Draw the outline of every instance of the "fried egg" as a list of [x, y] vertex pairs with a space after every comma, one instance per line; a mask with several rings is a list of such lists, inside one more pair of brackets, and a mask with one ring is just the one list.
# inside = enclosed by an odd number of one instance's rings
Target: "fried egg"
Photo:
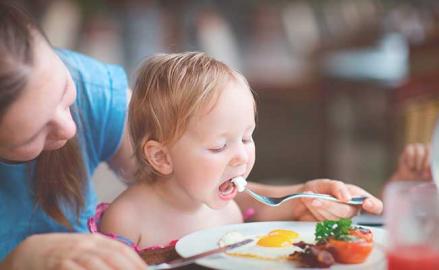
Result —
[[290, 254], [301, 249], [292, 244], [298, 240], [299, 234], [291, 230], [281, 229], [275, 229], [263, 235], [244, 235], [238, 232], [230, 232], [225, 234], [218, 242], [219, 246], [222, 246], [238, 242], [249, 238], [254, 239], [254, 241], [244, 246], [227, 251], [226, 254], [234, 256], [267, 260], [286, 260], [289, 254]]

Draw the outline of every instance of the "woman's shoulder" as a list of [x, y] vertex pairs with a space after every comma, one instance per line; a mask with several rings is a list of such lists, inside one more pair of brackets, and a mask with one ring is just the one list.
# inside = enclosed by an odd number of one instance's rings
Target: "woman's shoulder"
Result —
[[119, 148], [123, 133], [126, 116], [128, 99], [128, 83], [125, 72], [121, 67], [103, 63], [88, 56], [68, 50], [60, 49], [56, 49], [56, 52], [67, 68], [74, 82], [76, 90], [77, 96], [72, 114], [77, 124], [81, 144], [85, 146], [85, 153], [88, 157], [90, 172], [99, 164], [99, 162], [107, 160], [114, 155]]
[[65, 49], [55, 49], [57, 54], [67, 67], [72, 77], [76, 84], [80, 83], [98, 86], [106, 88], [113, 88], [116, 86], [115, 82], [119, 82], [125, 91], [127, 88], [127, 79], [125, 71], [121, 66], [102, 62], [92, 57], [73, 51]]

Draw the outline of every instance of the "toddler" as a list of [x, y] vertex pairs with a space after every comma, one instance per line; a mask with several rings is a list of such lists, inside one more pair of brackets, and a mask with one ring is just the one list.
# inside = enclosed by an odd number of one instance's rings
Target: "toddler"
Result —
[[[90, 219], [91, 230], [100, 232], [130, 244], [137, 250], [174, 245], [176, 240], [189, 233], [211, 227], [244, 222], [245, 217], [235, 200], [239, 190], [230, 180], [237, 177], [247, 178], [255, 162], [255, 146], [252, 136], [255, 126], [256, 105], [252, 92], [246, 79], [223, 63], [212, 58], [203, 53], [189, 52], [185, 53], [157, 55], [146, 61], [140, 69], [134, 88], [129, 110], [129, 126], [136, 159], [139, 167], [136, 183], [127, 188], [110, 206], [101, 205], [96, 216]], [[326, 187], [325, 191], [343, 199], [349, 199], [348, 190], [352, 191], [352, 195], [364, 195], [374, 197], [355, 186], [351, 188], [338, 181], [324, 180], [308, 181], [307, 189], [314, 192], [313, 187]], [[351, 216], [357, 212], [347, 212], [345, 205], [327, 207], [323, 214], [310, 206], [302, 205], [302, 210], [316, 215], [304, 214], [304, 218], [315, 217], [325, 219], [338, 212]], [[270, 208], [270, 219], [285, 219], [280, 214], [285, 208]], [[264, 190], [262, 185], [255, 185], [257, 192]], [[284, 189], [287, 193], [300, 190], [296, 189]], [[290, 207], [287, 212], [293, 212]], [[255, 205], [260, 203], [252, 201]]]

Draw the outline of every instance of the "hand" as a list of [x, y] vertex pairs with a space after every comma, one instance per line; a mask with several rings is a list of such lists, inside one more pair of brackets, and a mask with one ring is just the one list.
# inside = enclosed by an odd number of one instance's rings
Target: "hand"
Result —
[[[306, 198], [291, 200], [275, 208], [258, 203], [250, 196], [246, 193], [242, 191], [235, 199], [242, 211], [252, 208], [256, 210], [252, 220], [258, 221], [289, 220], [316, 221], [329, 219], [333, 220], [341, 218], [349, 218], [357, 214], [360, 206], [354, 206], [323, 200]], [[317, 179], [298, 185], [276, 186], [260, 184], [258, 183], [248, 182], [248, 187], [252, 190], [258, 193], [273, 197], [279, 197], [294, 193], [303, 192], [310, 192], [328, 194], [332, 195], [343, 201], [348, 201], [351, 197], [358, 196], [368, 196], [361, 207], [368, 212], [375, 214], [379, 214], [383, 211], [383, 206], [382, 202], [358, 186], [348, 184], [338, 181], [326, 179]]]
[[[381, 201], [358, 186], [342, 183], [344, 182], [327, 179], [317, 179], [305, 183], [301, 189], [301, 192], [309, 192], [333, 195], [340, 200], [345, 201], [349, 201], [352, 197], [361, 196], [368, 196], [361, 207], [366, 211], [373, 214], [380, 214], [383, 209], [383, 205]], [[350, 218], [356, 215], [358, 211], [358, 207], [352, 206], [345, 204], [317, 199], [301, 198], [293, 210], [296, 213], [294, 219], [305, 221], [326, 220], [334, 220], [342, 218]]]
[[430, 165], [430, 146], [423, 144], [418, 143], [414, 144], [410, 144], [405, 147], [399, 158], [397, 168], [394, 173], [389, 179], [393, 181], [406, 180], [414, 180], [431, 181], [432, 177]]
[[100, 270], [131, 269], [146, 270], [146, 265], [136, 252], [124, 244], [114, 240], [96, 234], [52, 233], [30, 236], [19, 245], [0, 265], [0, 269], [9, 269], [20, 270], [24, 269], [47, 270], [53, 270], [57, 269], [68, 270]]

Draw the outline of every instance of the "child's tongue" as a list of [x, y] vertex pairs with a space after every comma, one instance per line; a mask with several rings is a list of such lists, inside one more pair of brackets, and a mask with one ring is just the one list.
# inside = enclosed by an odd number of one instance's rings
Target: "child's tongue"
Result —
[[232, 192], [233, 192], [234, 188], [234, 184], [230, 181], [226, 181], [220, 185], [219, 188], [219, 189], [221, 193], [226, 195]]

